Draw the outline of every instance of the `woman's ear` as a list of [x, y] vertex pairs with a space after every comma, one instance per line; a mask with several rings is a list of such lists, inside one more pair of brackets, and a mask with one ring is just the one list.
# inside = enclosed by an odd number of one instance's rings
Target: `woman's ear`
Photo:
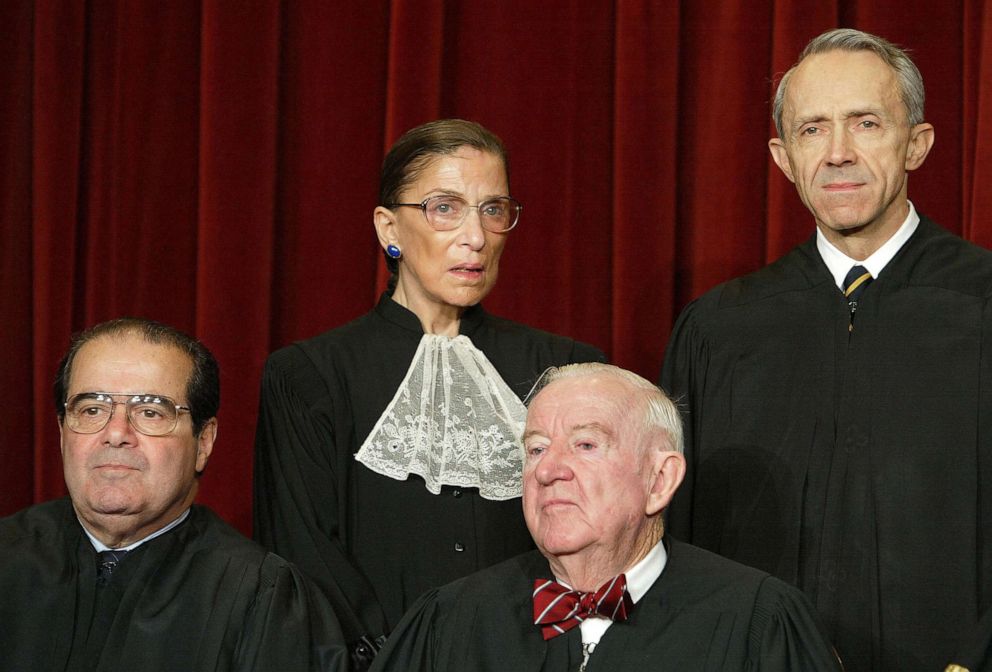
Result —
[[382, 248], [386, 249], [388, 245], [398, 245], [399, 243], [397, 222], [395, 213], [391, 210], [382, 206], [377, 206], [373, 213], [373, 222], [376, 232], [377, 237]]

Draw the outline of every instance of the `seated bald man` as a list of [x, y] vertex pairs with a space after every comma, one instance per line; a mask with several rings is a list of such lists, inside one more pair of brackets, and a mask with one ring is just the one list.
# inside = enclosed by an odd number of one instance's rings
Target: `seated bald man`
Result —
[[662, 514], [685, 475], [681, 422], [675, 406], [658, 388], [633, 373], [604, 364], [578, 364], [548, 371], [529, 406], [524, 439], [525, 453], [523, 507], [527, 525], [539, 549], [425, 594], [399, 624], [372, 666], [377, 671], [538, 670], [550, 672], [634, 670], [840, 670], [840, 665], [805, 597], [799, 591], [766, 574], [664, 536]]
[[100, 324], [76, 337], [61, 363], [55, 385], [55, 405], [60, 428], [63, 465], [69, 497], [36, 505], [0, 521], [0, 671], [111, 671], [171, 672], [343, 670], [345, 652], [340, 628], [330, 608], [291, 565], [236, 532], [205, 507], [193, 504], [200, 477], [214, 448], [220, 395], [218, 362], [200, 342], [170, 327], [146, 320], [122, 319]]

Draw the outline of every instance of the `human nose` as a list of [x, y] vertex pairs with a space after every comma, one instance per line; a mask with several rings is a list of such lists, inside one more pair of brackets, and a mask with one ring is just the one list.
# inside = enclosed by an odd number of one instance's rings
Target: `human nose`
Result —
[[105, 443], [115, 445], [129, 444], [133, 442], [135, 430], [128, 417], [126, 402], [113, 402], [111, 413], [106, 426], [104, 427], [105, 437]]
[[827, 161], [830, 165], [837, 166], [842, 166], [854, 163], [856, 156], [853, 150], [853, 140], [846, 128], [840, 127], [835, 129], [831, 136]]
[[535, 477], [539, 484], [544, 485], [550, 485], [558, 481], [565, 480], [570, 480], [575, 476], [570, 467], [568, 457], [563, 451], [555, 449], [549, 448], [542, 456], [535, 468]]
[[479, 208], [481, 206], [470, 206], [463, 221], [459, 230], [459, 234], [461, 238], [461, 242], [474, 250], [478, 250], [485, 246], [485, 231], [482, 226], [481, 215]]

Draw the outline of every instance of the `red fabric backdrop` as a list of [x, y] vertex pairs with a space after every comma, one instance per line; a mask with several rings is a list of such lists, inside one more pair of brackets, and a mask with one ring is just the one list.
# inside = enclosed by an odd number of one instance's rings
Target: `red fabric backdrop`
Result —
[[217, 355], [224, 371], [220, 437], [200, 497], [246, 532], [250, 526], [251, 454], [260, 367], [270, 350], [345, 322], [371, 308], [385, 278], [371, 224], [383, 151], [403, 130], [441, 115], [476, 119], [502, 136], [511, 151], [513, 192], [526, 206], [520, 227], [511, 234], [498, 286], [486, 303], [492, 312], [597, 344], [617, 363], [655, 379], [673, 320], [686, 302], [724, 279], [758, 268], [810, 234], [813, 223], [766, 153], [773, 82], [811, 37], [836, 25], [863, 28], [911, 48], [928, 84], [927, 117], [937, 128], [937, 146], [910, 186], [917, 208], [974, 242], [992, 244], [992, 0], [827, 0], [741, 0], [538, 2], [519, 0], [214, 1], [206, 2], [8, 0], [0, 5], [0, 373], [7, 399], [0, 414], [0, 515], [63, 493], [57, 429], [49, 392], [54, 370], [72, 332], [115, 315], [142, 315], [165, 321], [199, 335]]

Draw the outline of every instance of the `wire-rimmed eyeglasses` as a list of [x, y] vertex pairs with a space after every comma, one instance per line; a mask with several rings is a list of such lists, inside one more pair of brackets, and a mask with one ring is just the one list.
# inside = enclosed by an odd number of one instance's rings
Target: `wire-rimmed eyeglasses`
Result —
[[[65, 424], [71, 431], [82, 434], [92, 434], [100, 431], [109, 423], [117, 405], [124, 405], [127, 418], [136, 431], [149, 436], [160, 436], [168, 434], [177, 426], [180, 414], [190, 412], [190, 407], [176, 404], [171, 398], [162, 395], [96, 392], [86, 392], [74, 395], [65, 402]], [[114, 398], [125, 398], [121, 402]]]
[[414, 207], [422, 210], [429, 225], [434, 229], [440, 231], [449, 231], [459, 228], [464, 221], [469, 211], [473, 209], [477, 209], [482, 228], [495, 233], [504, 233], [514, 228], [518, 221], [522, 206], [516, 199], [509, 197], [500, 197], [486, 200], [476, 205], [471, 205], [458, 196], [448, 195], [437, 195], [428, 198], [420, 203], [393, 203], [386, 206], [391, 209], [398, 207]]

